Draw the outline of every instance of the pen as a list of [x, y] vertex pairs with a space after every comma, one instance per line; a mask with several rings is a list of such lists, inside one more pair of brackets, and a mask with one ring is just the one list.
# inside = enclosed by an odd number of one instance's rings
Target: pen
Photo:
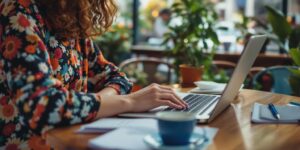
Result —
[[271, 103], [268, 105], [268, 107], [270, 110], [272, 114], [276, 119], [280, 119], [280, 116], [274, 105]]
[[296, 102], [290, 102], [288, 103], [295, 106], [299, 106], [300, 108], [300, 103]]

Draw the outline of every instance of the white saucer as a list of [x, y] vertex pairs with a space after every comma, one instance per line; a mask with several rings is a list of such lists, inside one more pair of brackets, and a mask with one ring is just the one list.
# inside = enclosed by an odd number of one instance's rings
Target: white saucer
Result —
[[193, 83], [200, 89], [203, 90], [209, 90], [217, 88], [221, 85], [224, 85], [221, 83], [219, 83], [211, 81], [197, 81]]
[[[207, 139], [204, 139], [203, 135], [202, 135], [198, 133], [193, 133], [191, 138], [190, 140], [190, 144], [186, 145], [178, 146], [174, 146], [164, 145], [162, 142], [162, 140], [158, 133], [154, 133], [156, 134], [150, 134], [144, 137], [143, 141], [153, 149], [166, 150], [180, 150], [195, 149], [199, 149], [201, 145], [205, 144], [206, 141], [207, 143]], [[192, 144], [196, 142], [197, 140], [197, 144]]]

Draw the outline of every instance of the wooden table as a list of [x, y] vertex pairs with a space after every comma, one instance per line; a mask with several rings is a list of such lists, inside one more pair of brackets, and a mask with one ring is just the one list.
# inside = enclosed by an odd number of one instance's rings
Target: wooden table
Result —
[[[280, 149], [278, 150], [300, 149], [300, 126], [296, 124], [252, 124], [250, 120], [251, 110], [254, 102], [257, 102], [265, 104], [272, 103], [284, 105], [291, 101], [296, 101], [300, 102], [300, 97], [296, 97], [252, 90], [242, 90], [239, 95], [238, 98], [233, 101], [231, 106], [227, 109], [211, 123], [206, 125], [198, 125], [201, 126], [217, 127], [219, 130], [212, 143], [209, 147], [210, 150], [224, 149], [229, 150], [233, 149], [238, 150], [248, 149], [249, 150], [271, 150]], [[100, 135], [98, 134], [76, 134], [75, 131], [79, 129], [80, 125], [75, 125], [69, 127], [53, 129], [49, 131], [46, 137], [47, 143], [58, 149], [88, 149], [87, 144], [89, 140]], [[183, 89], [184, 91], [189, 89]]]

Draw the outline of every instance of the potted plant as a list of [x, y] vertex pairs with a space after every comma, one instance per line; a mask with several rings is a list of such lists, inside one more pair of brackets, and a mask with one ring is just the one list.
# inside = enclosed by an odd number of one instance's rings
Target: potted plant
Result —
[[[165, 33], [165, 39], [163, 44], [167, 45], [170, 40], [173, 44], [172, 48], [170, 48], [170, 55], [175, 58], [175, 68], [178, 75], [180, 69], [181, 81], [182, 85], [191, 85], [195, 81], [200, 80], [204, 72], [209, 69], [213, 58], [213, 54], [216, 47], [219, 43], [218, 38], [213, 26], [217, 18], [217, 15], [214, 9], [212, 4], [204, 0], [183, 0], [179, 2], [176, 2], [171, 6], [171, 10], [174, 17], [180, 20], [180, 24], [173, 26], [169, 26], [169, 33]], [[208, 46], [211, 40], [212, 46]]]

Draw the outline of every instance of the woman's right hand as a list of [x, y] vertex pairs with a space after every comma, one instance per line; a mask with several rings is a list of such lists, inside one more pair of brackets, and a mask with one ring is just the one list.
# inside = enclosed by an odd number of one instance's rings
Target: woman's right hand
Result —
[[158, 85], [159, 84], [152, 84], [136, 92], [126, 95], [130, 108], [130, 112], [142, 112], [150, 110], [159, 106], [167, 106], [172, 107], [178, 109], [184, 109], [188, 107], [187, 103], [180, 99], [170, 87]]

